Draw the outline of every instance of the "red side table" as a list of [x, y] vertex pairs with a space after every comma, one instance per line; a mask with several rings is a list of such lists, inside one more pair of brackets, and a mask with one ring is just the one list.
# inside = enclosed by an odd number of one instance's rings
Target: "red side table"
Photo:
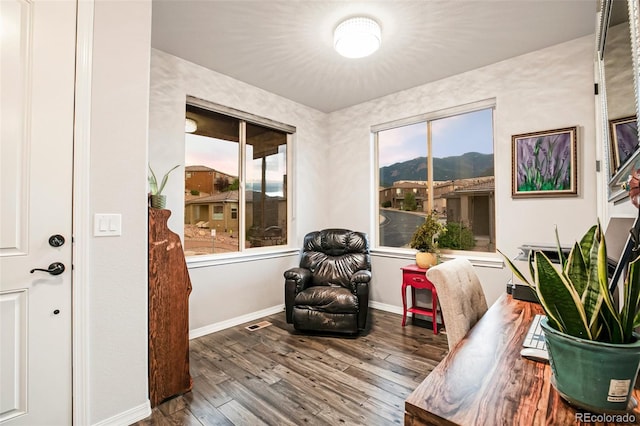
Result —
[[[423, 315], [431, 318], [432, 320], [434, 334], [438, 334], [437, 315], [437, 294], [435, 286], [426, 278], [426, 269], [421, 268], [414, 264], [406, 266], [401, 268], [403, 276], [402, 285], [403, 317], [401, 326], [405, 327], [407, 312]], [[432, 299], [432, 309], [415, 306], [415, 289], [425, 289], [431, 291]], [[411, 287], [411, 306], [407, 309], [406, 290], [407, 287]]]

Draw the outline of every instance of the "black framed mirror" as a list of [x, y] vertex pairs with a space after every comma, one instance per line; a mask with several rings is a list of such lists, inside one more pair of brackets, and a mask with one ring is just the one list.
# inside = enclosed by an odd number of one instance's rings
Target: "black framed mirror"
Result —
[[638, 70], [638, 48], [637, 44], [638, 24], [637, 0], [604, 0], [601, 2], [600, 25], [598, 35], [598, 53], [600, 76], [600, 89], [602, 93], [602, 133], [606, 156], [605, 162], [609, 180], [609, 201], [618, 202], [626, 198], [627, 192], [620, 186], [626, 182], [631, 171], [640, 168], [640, 153], [637, 123], [638, 111], [638, 92], [637, 88]]

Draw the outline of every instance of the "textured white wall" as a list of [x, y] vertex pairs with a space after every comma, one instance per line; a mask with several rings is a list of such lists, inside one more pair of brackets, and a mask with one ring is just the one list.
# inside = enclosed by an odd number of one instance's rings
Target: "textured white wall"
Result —
[[152, 48], [149, 135], [149, 161], [156, 173], [163, 173], [178, 163], [182, 166], [173, 173], [166, 187], [167, 206], [173, 213], [169, 223], [171, 228], [182, 236], [184, 219], [184, 182], [183, 178], [185, 153], [184, 142], [184, 123], [186, 99], [189, 95], [297, 127], [294, 145], [295, 164], [293, 172], [294, 202], [298, 209], [294, 223], [294, 234], [303, 234], [326, 222], [326, 212], [321, 208], [308, 208], [319, 200], [326, 200], [331, 188], [326, 183], [330, 171], [328, 159], [328, 135], [326, 114], [213, 71], [158, 50]]
[[252, 313], [282, 305], [284, 301], [284, 281], [283, 274], [285, 270], [298, 265], [298, 254], [294, 256], [290, 256], [248, 261], [240, 263], [220, 265], [213, 267], [190, 268], [189, 272], [193, 288], [189, 303], [190, 313], [190, 330], [196, 330], [248, 315]]
[[91, 241], [89, 270], [90, 281], [78, 284], [88, 287], [89, 305], [85, 307], [89, 324], [89, 380], [88, 399], [91, 425], [116, 417], [133, 408], [148, 405], [147, 358], [147, 223], [146, 177], [151, 19], [151, 0], [122, 2], [95, 1], [91, 119], [91, 132], [90, 207], [91, 213], [122, 213], [122, 236], [95, 238]]
[[[184, 135], [185, 102], [188, 95], [295, 126], [297, 130], [293, 144], [294, 163], [292, 184], [293, 192], [294, 218], [289, 218], [292, 226], [291, 245], [299, 248], [306, 233], [329, 224], [328, 219], [331, 206], [328, 202], [332, 189], [328, 183], [331, 172], [329, 161], [327, 119], [326, 114], [189, 62], [164, 52], [152, 49], [151, 58], [151, 74], [149, 134], [149, 161], [155, 172], [168, 170], [176, 164], [182, 165], [170, 179], [165, 191], [168, 199], [167, 208], [173, 212], [169, 223], [170, 229], [183, 236], [184, 200], [184, 160], [185, 156]], [[190, 300], [190, 330], [195, 329], [279, 305], [284, 303], [284, 270], [297, 264], [298, 255], [289, 257], [189, 269], [193, 290]]]
[[[373, 237], [377, 231], [375, 224], [370, 225], [375, 193], [371, 183], [374, 165], [371, 152], [370, 126], [491, 98], [496, 98], [495, 126], [496, 228], [497, 248], [514, 257], [521, 243], [554, 243], [554, 225], [558, 226], [563, 242], [570, 243], [581, 236], [596, 219], [596, 193], [594, 107], [593, 36], [588, 36], [455, 76], [387, 96], [330, 114], [332, 182], [332, 224], [365, 230]], [[578, 125], [578, 197], [511, 199], [511, 135], [561, 128]], [[401, 304], [399, 288], [400, 276], [399, 268], [410, 259], [384, 259], [374, 256], [374, 301], [397, 306]], [[501, 293], [510, 274], [506, 270], [482, 268], [484, 291], [493, 298]]]
[[[373, 280], [371, 288], [371, 301], [384, 304], [386, 308], [400, 313], [402, 306], [401, 292], [402, 276], [401, 267], [415, 262], [414, 256], [402, 259], [377, 255], [372, 255], [372, 270]], [[481, 267], [475, 266], [475, 270], [482, 284], [487, 302], [489, 306], [505, 292], [507, 282], [511, 277], [511, 272], [506, 269], [500, 269], [488, 267]], [[421, 306], [429, 306], [430, 298], [424, 291], [418, 291], [416, 295], [417, 304]], [[407, 303], [410, 304], [411, 293], [407, 288]]]

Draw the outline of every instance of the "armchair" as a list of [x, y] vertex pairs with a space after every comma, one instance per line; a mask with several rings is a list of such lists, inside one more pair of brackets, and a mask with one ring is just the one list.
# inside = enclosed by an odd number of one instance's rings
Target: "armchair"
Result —
[[308, 233], [304, 239], [303, 249], [299, 266], [285, 271], [285, 302], [287, 323], [292, 323], [295, 329], [356, 334], [365, 328], [368, 313], [369, 285], [371, 278], [371, 266], [368, 240], [366, 234], [344, 229], [327, 229]]

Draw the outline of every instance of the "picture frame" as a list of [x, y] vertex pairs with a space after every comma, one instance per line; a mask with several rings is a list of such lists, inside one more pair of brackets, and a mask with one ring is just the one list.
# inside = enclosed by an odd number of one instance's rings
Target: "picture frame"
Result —
[[565, 128], [514, 135], [512, 137], [512, 198], [577, 196], [577, 126]]
[[609, 121], [611, 164], [612, 166], [610, 171], [612, 176], [620, 169], [620, 167], [628, 161], [638, 148], [639, 143], [638, 136], [637, 116], [631, 116], [615, 119]]

